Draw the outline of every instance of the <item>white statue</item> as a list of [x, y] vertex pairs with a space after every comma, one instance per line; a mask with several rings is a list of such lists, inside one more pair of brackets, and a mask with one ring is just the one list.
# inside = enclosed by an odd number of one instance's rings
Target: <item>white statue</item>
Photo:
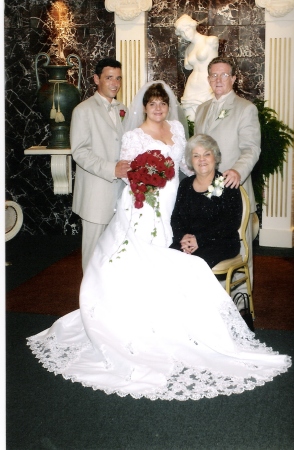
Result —
[[187, 118], [194, 122], [195, 114], [198, 105], [208, 100], [213, 96], [212, 91], [208, 82], [208, 77], [207, 68], [210, 61], [214, 58], [218, 56], [218, 51], [219, 41], [217, 36], [207, 36], [201, 34], [196, 30], [198, 23], [185, 13], [175, 23], [175, 33], [190, 42], [185, 52], [184, 67], [188, 70], [192, 70], [192, 71], [187, 80], [183, 96], [181, 102]]

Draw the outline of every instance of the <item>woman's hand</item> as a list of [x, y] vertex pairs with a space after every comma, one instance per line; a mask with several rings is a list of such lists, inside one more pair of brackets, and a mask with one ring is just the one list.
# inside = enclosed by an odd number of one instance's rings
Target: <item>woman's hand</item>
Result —
[[184, 253], [191, 254], [197, 250], [198, 248], [198, 246], [197, 241], [195, 236], [190, 234], [185, 234], [180, 242], [181, 246], [181, 248]]

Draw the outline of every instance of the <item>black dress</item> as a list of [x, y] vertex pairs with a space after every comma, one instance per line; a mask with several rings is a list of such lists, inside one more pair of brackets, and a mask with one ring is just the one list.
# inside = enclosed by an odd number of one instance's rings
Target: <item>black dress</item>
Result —
[[[175, 206], [171, 218], [171, 224], [173, 232], [173, 242], [170, 247], [181, 251], [181, 246], [180, 242], [185, 234], [191, 234], [195, 235], [199, 248], [192, 254], [204, 259], [211, 268], [222, 260], [235, 257], [240, 252], [240, 240], [238, 230], [241, 223], [242, 215], [242, 200], [240, 190], [235, 188], [225, 187], [220, 197], [214, 196], [210, 198], [206, 197], [203, 193], [196, 192], [193, 187], [193, 183], [195, 175], [182, 180], [179, 186]], [[216, 178], [222, 174], [216, 171]]]

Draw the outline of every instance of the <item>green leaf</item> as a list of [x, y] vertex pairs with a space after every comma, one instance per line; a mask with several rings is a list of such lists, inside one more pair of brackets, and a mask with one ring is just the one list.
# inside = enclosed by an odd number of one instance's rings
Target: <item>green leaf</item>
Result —
[[278, 119], [278, 115], [276, 111], [265, 106], [266, 101], [257, 99], [253, 102], [257, 106], [261, 130], [261, 151], [259, 159], [254, 168], [251, 175], [256, 202], [260, 204], [264, 204], [263, 193], [264, 189], [267, 185], [267, 182], [270, 175], [280, 172], [283, 176], [283, 164], [286, 159], [288, 148], [294, 143], [294, 131], [284, 123]]

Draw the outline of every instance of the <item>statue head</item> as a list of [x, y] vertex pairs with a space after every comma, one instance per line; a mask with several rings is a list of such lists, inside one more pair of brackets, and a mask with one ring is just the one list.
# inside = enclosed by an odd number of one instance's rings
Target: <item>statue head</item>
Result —
[[175, 34], [183, 37], [186, 38], [185, 33], [186, 30], [190, 28], [193, 28], [194, 32], [196, 30], [197, 22], [197, 21], [193, 19], [189, 16], [187, 14], [183, 14], [175, 23], [174, 25], [176, 30], [175, 33]]

